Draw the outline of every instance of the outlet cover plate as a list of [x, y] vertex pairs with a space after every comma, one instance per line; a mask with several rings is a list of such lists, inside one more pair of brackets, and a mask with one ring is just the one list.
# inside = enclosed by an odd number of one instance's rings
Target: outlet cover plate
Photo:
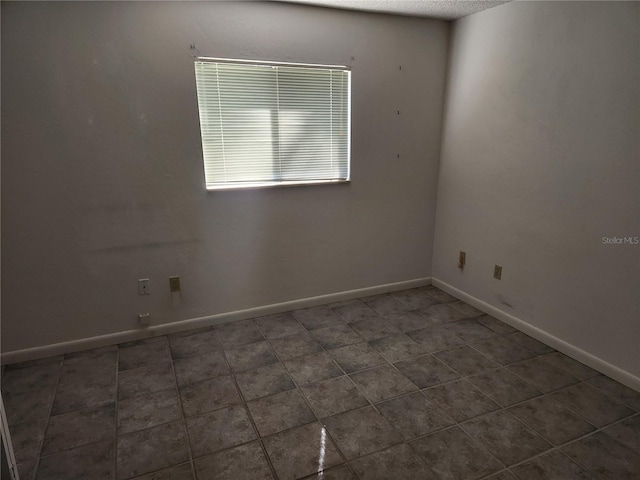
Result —
[[181, 290], [180, 276], [172, 276], [174, 277], [169, 277], [169, 281], [170, 291], [173, 292], [177, 292]]
[[494, 275], [493, 273], [494, 278], [499, 280], [501, 279], [502, 271], [502, 267], [498, 265], [495, 265], [494, 268]]
[[145, 279], [138, 279], [138, 285], [139, 295], [149, 295], [150, 293], [150, 282], [148, 278], [143, 278]]

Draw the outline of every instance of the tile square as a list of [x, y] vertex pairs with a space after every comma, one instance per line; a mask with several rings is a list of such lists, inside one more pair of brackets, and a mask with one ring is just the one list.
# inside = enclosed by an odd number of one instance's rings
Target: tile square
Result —
[[291, 312], [295, 319], [299, 321], [303, 326], [309, 330], [311, 330], [339, 325], [343, 323], [341, 319], [326, 305], [318, 306], [296, 310]]
[[51, 415], [57, 415], [77, 410], [99, 406], [115, 402], [116, 398], [116, 375], [115, 373], [106, 376], [74, 383], [59, 385], [56, 391], [51, 412]]
[[180, 394], [182, 401], [182, 408], [186, 417], [198, 415], [210, 411], [235, 404], [241, 403], [241, 399], [236, 388], [233, 378], [229, 375], [224, 375], [194, 383], [180, 387]]
[[218, 351], [214, 351], [208, 353], [174, 360], [174, 366], [177, 383], [181, 386], [196, 382], [202, 380], [222, 375], [229, 374], [230, 370], [222, 352]]
[[334, 444], [326, 432], [326, 428], [316, 422], [297, 428], [279, 433], [264, 439], [265, 448], [278, 475], [281, 480], [295, 480], [333, 466], [342, 463], [342, 458]]
[[266, 341], [260, 341], [232, 348], [226, 351], [227, 360], [233, 372], [239, 372], [278, 362], [276, 355]]
[[433, 401], [442, 408], [453, 418], [458, 422], [462, 422], [471, 418], [498, 410], [502, 407], [487, 397], [468, 382], [464, 380], [458, 380], [422, 390], [426, 397]]
[[429, 307], [418, 310], [418, 312], [427, 316], [438, 322], [450, 322], [460, 320], [465, 316], [460, 312], [452, 308], [452, 307], [445, 303], [444, 304], [436, 304]]
[[437, 475], [439, 480], [455, 480], [476, 479], [493, 473], [501, 469], [502, 465], [492, 457], [485, 447], [456, 426], [410, 442], [411, 447], [417, 452]]
[[219, 341], [225, 349], [262, 341], [265, 340], [263, 336], [253, 321], [253, 320], [231, 322], [215, 328], [215, 331]]
[[138, 477], [131, 480], [194, 480], [191, 463], [185, 463], [154, 472], [150, 474]]
[[56, 416], [50, 417], [42, 449], [42, 455], [47, 455], [86, 444], [108, 439], [114, 437], [115, 427], [115, 403], [99, 407], [72, 412]]
[[65, 359], [60, 375], [59, 384], [74, 383], [115, 374], [117, 367], [117, 351], [110, 350], [100, 354], [83, 356], [76, 356]]
[[273, 480], [272, 474], [261, 447], [258, 442], [253, 442], [197, 459], [194, 462], [198, 480]]
[[597, 371], [592, 369], [581, 363], [559, 352], [554, 352], [540, 356], [540, 357], [557, 367], [560, 368], [568, 373], [581, 380], [585, 380], [600, 375]]
[[602, 427], [633, 414], [633, 410], [615, 401], [589, 385], [583, 383], [571, 386], [552, 394], [553, 398], [589, 422], [597, 427]]
[[640, 454], [640, 415], [637, 415], [615, 424], [603, 430], [603, 432], [635, 452], [636, 453]]
[[151, 364], [163, 363], [171, 360], [171, 355], [168, 343], [166, 339], [163, 341], [158, 341], [151, 343], [123, 348], [119, 348], [119, 371], [132, 369]]
[[428, 353], [428, 349], [423, 345], [415, 341], [405, 334], [399, 334], [374, 340], [368, 343], [378, 351], [390, 362], [395, 362], [420, 355]]
[[431, 297], [423, 290], [412, 289], [392, 293], [392, 296], [401, 302], [409, 310], [416, 310], [430, 307], [438, 302]]
[[[490, 338], [496, 335], [493, 331], [480, 324], [476, 319], [470, 318], [464, 319], [448, 323], [444, 328], [451, 330], [459, 337], [466, 342], [471, 343], [476, 342]], [[447, 304], [448, 307], [453, 304]]]
[[451, 302], [447, 304], [462, 314], [467, 318], [473, 318], [478, 317], [484, 315], [484, 312], [478, 309], [467, 303], [460, 300], [453, 301], [455, 302]]
[[509, 339], [529, 350], [534, 354], [539, 355], [554, 352], [554, 349], [535, 339], [521, 332], [514, 332], [505, 336]]
[[327, 351], [346, 373], [350, 373], [381, 365], [388, 363], [378, 352], [365, 342], [357, 344], [355, 344]]
[[171, 365], [168, 361], [161, 364], [147, 366], [121, 372], [118, 375], [118, 400], [122, 400], [139, 395], [170, 388], [175, 385], [175, 379]]
[[188, 418], [186, 422], [191, 446], [192, 456], [196, 458], [248, 442], [257, 438], [249, 417], [243, 405], [235, 405], [211, 412], [201, 416]]
[[370, 403], [367, 400], [353, 383], [346, 375], [310, 385], [302, 386], [300, 389], [308, 401], [318, 418], [322, 418], [334, 415], [366, 406]]
[[455, 372], [438, 360], [432, 355], [426, 355], [407, 360], [395, 363], [395, 366], [416, 385], [420, 388], [425, 388], [447, 382], [461, 377]]
[[489, 451], [506, 465], [513, 465], [543, 452], [551, 448], [549, 444], [532, 430], [526, 427], [512, 415], [504, 411], [500, 411], [467, 421], [462, 426], [472, 437], [482, 442]]
[[310, 423], [316, 420], [315, 416], [308, 406], [298, 389], [294, 389], [252, 401], [247, 403], [251, 415], [254, 420], [259, 433], [263, 437], [285, 430]]
[[294, 383], [281, 363], [275, 363], [263, 367], [236, 374], [235, 377], [242, 394], [245, 401], [249, 401], [258, 398], [296, 388]]
[[543, 392], [548, 393], [579, 382], [579, 380], [564, 371], [541, 359], [537, 358], [533, 358], [512, 365], [507, 368], [508, 370], [533, 384]]
[[425, 480], [436, 479], [431, 470], [419, 456], [406, 444], [401, 444], [390, 448], [353, 461], [351, 464], [360, 479], [365, 480], [414, 480], [418, 479]]
[[377, 313], [362, 302], [358, 300], [355, 300], [336, 307], [331, 308], [341, 319], [345, 323], [351, 323], [368, 318], [377, 316]]
[[428, 352], [433, 352], [452, 348], [458, 346], [463, 345], [465, 342], [456, 335], [455, 332], [450, 330], [444, 326], [437, 326], [433, 327], [429, 327], [416, 331], [408, 333], [408, 336], [417, 342], [422, 344], [426, 347]]
[[542, 394], [539, 390], [511, 373], [505, 369], [501, 368], [496, 370], [490, 371], [474, 376], [468, 377], [469, 381], [483, 393], [490, 398], [502, 406], [505, 407], [531, 399]]
[[37, 480], [59, 480], [80, 479], [103, 480], [112, 480], [114, 476], [114, 458], [115, 454], [114, 441], [110, 439], [75, 448], [41, 458], [38, 466], [37, 475]]
[[511, 468], [521, 480], [555, 479], [570, 480], [596, 480], [597, 478], [587, 471], [577, 465], [559, 451], [552, 451], [518, 466]]
[[522, 404], [510, 408], [509, 411], [530, 427], [537, 431], [541, 436], [554, 445], [560, 445], [587, 434], [595, 430], [595, 427], [573, 413], [549, 396], [538, 398]]
[[368, 341], [395, 334], [401, 333], [400, 329], [394, 324], [386, 319], [386, 317], [372, 317], [349, 324], [361, 337]]
[[594, 387], [615, 400], [637, 411], [640, 411], [640, 393], [633, 390], [603, 375], [589, 379], [585, 382]]
[[309, 333], [305, 332], [303, 333], [295, 334], [270, 341], [271, 346], [281, 360], [285, 360], [317, 352], [322, 351], [322, 347]]
[[60, 375], [62, 361], [54, 362], [29, 366], [30, 367], [6, 369], [2, 375], [2, 392], [4, 395], [11, 394], [16, 394], [28, 392], [48, 386], [55, 386], [58, 381]]
[[118, 414], [117, 421], [117, 434], [121, 435], [148, 428], [172, 421], [180, 420], [182, 416], [178, 394], [175, 387], [170, 389], [158, 391], [119, 401], [117, 407]]
[[212, 327], [202, 330], [176, 333], [168, 336], [172, 358], [177, 359], [193, 356], [220, 350], [220, 346], [217, 339], [216, 333]]
[[399, 313], [410, 310], [410, 308], [392, 295], [382, 294], [384, 295], [378, 295], [362, 299], [365, 304], [379, 315], [384, 315], [396, 313]]
[[182, 421], [178, 421], [117, 437], [117, 480], [123, 480], [189, 461], [189, 454], [185, 430]]
[[319, 353], [295, 358], [284, 362], [286, 367], [294, 381], [299, 385], [314, 383], [339, 376], [343, 374], [341, 370], [326, 352]]
[[307, 330], [293, 317], [290, 312], [270, 315], [254, 319], [257, 325], [267, 339], [274, 339], [298, 333], [302, 333]]
[[535, 357], [533, 353], [516, 343], [503, 336], [496, 336], [474, 343], [473, 347], [489, 357], [503, 365], [506, 365]]
[[384, 418], [372, 407], [366, 407], [361, 409], [351, 411], [324, 419], [323, 422], [338, 447], [347, 459], [353, 459], [402, 442], [402, 438]]
[[326, 349], [332, 349], [361, 342], [364, 340], [358, 335], [349, 325], [345, 324], [336, 326], [324, 328], [311, 331], [311, 335], [315, 338], [322, 347]]
[[356, 373], [349, 375], [352, 380], [372, 403], [376, 403], [387, 399], [408, 393], [418, 389], [415, 385], [393, 367], [389, 365], [387, 365]]
[[35, 459], [39, 456], [41, 444], [44, 437], [47, 426], [47, 418], [18, 424], [12, 426], [10, 431], [15, 457], [17, 463], [24, 463], [31, 459]]
[[574, 461], [609, 480], [637, 480], [640, 476], [640, 456], [604, 433], [598, 432], [566, 446], [561, 450]]
[[463, 376], [473, 375], [487, 370], [499, 368], [500, 365], [487, 357], [470, 346], [466, 345], [434, 353], [435, 357]]
[[487, 314], [483, 314], [476, 318], [476, 321], [486, 327], [493, 331], [498, 335], [502, 335], [518, 331], [515, 328]]
[[401, 313], [384, 315], [382, 318], [389, 323], [393, 324], [402, 332], [406, 333], [441, 324], [441, 322], [419, 313], [415, 311], [409, 311]]
[[455, 424], [454, 420], [450, 417], [434, 403], [429, 400], [420, 392], [414, 392], [414, 393], [383, 402], [376, 406], [380, 412], [396, 429], [401, 434], [405, 440], [409, 440], [431, 432]]
[[426, 294], [433, 299], [438, 303], [447, 303], [459, 300], [457, 298], [439, 289], [434, 287], [434, 288], [425, 290]]
[[55, 386], [47, 386], [47, 387], [30, 390], [22, 393], [13, 394], [2, 392], [4, 405], [8, 424], [10, 426], [14, 424], [28, 422], [43, 418], [49, 418], [52, 403], [54, 398]]

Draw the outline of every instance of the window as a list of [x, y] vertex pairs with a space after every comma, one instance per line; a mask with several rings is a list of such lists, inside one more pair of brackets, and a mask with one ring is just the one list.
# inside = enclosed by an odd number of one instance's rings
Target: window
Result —
[[347, 67], [263, 62], [206, 58], [196, 58], [195, 67], [206, 185], [208, 190], [299, 184], [343, 182], [350, 180], [350, 71]]

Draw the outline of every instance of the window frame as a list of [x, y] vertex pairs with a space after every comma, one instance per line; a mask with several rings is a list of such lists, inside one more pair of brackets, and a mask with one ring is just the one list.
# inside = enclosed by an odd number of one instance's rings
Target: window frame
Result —
[[[352, 118], [351, 103], [352, 86], [351, 67], [344, 65], [315, 64], [243, 59], [197, 56], [194, 60], [194, 68], [196, 76], [196, 90], [202, 153], [202, 161], [205, 184], [205, 190], [210, 191], [252, 189], [338, 184], [348, 184], [351, 180], [351, 122]], [[273, 180], [265, 181], [261, 180], [255, 181], [250, 180], [233, 182], [218, 182], [214, 183], [208, 182], [207, 173], [207, 161], [205, 153], [205, 147], [203, 124], [203, 112], [201, 108], [200, 92], [198, 84], [198, 63], [207, 63], [258, 66], [288, 67], [308, 69], [337, 70], [347, 73], [346, 99], [347, 103], [346, 138], [346, 176], [342, 178], [315, 178], [295, 180]], [[334, 148], [334, 143], [330, 142], [329, 148]], [[279, 111], [278, 113], [278, 125], [281, 120]], [[278, 162], [282, 162], [282, 157], [278, 156]], [[309, 162], [309, 167], [313, 167], [313, 162]], [[276, 92], [279, 97], [279, 85]], [[279, 136], [277, 142], [281, 141]]]

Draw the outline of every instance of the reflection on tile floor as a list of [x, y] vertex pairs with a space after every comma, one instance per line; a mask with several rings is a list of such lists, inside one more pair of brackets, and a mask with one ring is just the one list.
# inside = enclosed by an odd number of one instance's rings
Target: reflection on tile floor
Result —
[[640, 479], [640, 394], [614, 381], [435, 288], [420, 288], [299, 310], [224, 325], [7, 366], [2, 375], [2, 392], [21, 476], [25, 480], [136, 480], [381, 479], [469, 480], [590, 479]]

